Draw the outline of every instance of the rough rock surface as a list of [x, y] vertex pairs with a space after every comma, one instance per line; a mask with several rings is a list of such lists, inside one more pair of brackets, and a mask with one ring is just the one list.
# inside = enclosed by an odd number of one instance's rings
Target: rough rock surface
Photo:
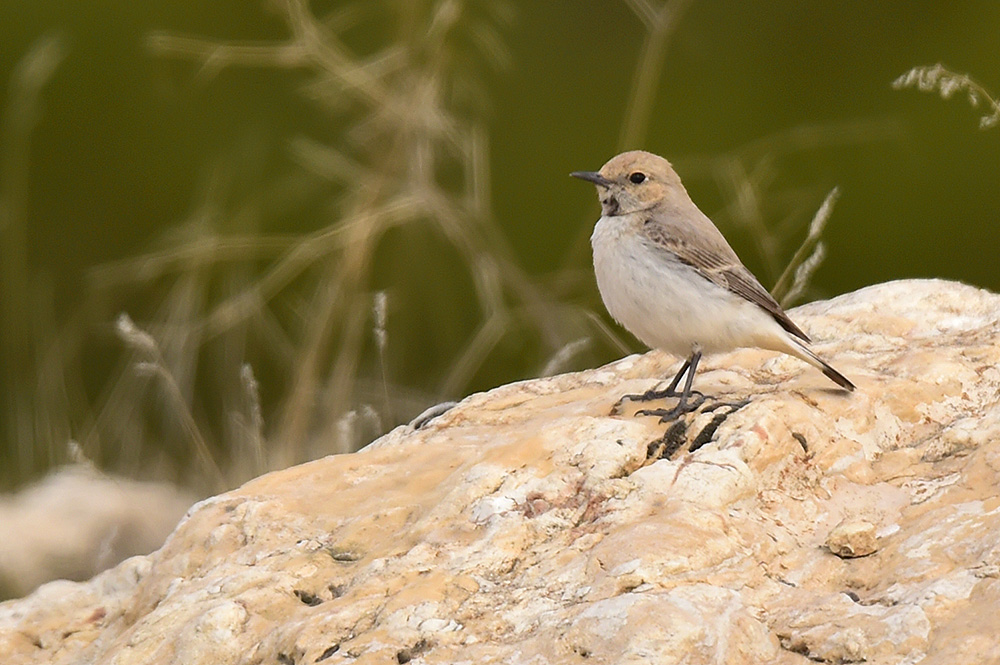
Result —
[[[622, 393], [643, 391], [674, 371], [675, 360], [658, 353], [630, 357], [593, 371], [519, 383], [472, 396], [419, 431], [400, 427], [359, 453], [333, 457], [271, 474], [195, 506], [159, 552], [130, 560], [86, 583], [52, 582], [25, 599], [0, 605], [0, 661], [7, 663], [215, 664], [456, 663], [942, 663], [1000, 663], [1000, 398], [1000, 295], [942, 281], [907, 281], [881, 285], [797, 310], [793, 315], [817, 341], [819, 351], [860, 386], [853, 395], [834, 389], [821, 374], [795, 360], [749, 349], [705, 359], [696, 387], [728, 402], [750, 398], [748, 405], [692, 415], [673, 429], [650, 417], [608, 414]], [[835, 526], [867, 522], [875, 529], [874, 553], [842, 559], [826, 543]], [[669, 460], [657, 457], [683, 442]]]

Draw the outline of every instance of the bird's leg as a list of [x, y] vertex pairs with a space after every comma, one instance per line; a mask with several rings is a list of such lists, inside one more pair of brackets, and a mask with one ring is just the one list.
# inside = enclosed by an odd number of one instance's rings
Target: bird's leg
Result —
[[680, 369], [666, 389], [660, 390], [651, 389], [641, 394], [627, 394], [621, 397], [615, 405], [613, 411], [617, 412], [620, 407], [625, 401], [643, 402], [681, 396], [675, 390], [691, 365], [691, 359], [685, 360]]
[[[683, 364], [667, 388], [662, 390], [651, 389], [641, 394], [629, 394], [624, 396], [615, 404], [612, 413], [617, 413], [624, 401], [646, 402], [675, 397], [679, 398], [678, 404], [672, 409], [649, 409], [638, 411], [637, 415], [656, 415], [661, 417], [662, 423], [695, 410], [703, 404], [706, 398], [701, 392], [692, 390], [693, 378], [702, 354], [697, 349]], [[685, 388], [680, 392], [676, 391], [678, 386], [686, 374]], [[697, 396], [692, 401], [692, 395]]]
[[691, 368], [693, 356], [692, 357], [684, 361], [680, 369], [666, 389], [658, 391], [653, 389], [647, 391], [641, 395], [631, 395], [625, 396], [633, 401], [650, 401], [672, 397], [678, 397], [679, 395], [676, 391], [677, 387], [687, 371]]
[[[671, 409], [644, 409], [636, 412], [637, 415], [651, 415], [660, 417], [660, 422], [664, 423], [677, 418], [682, 415], [696, 410], [705, 402], [706, 398], [702, 393], [692, 390], [693, 378], [702, 355], [699, 350], [695, 350], [686, 362], [665, 391], [648, 391], [640, 397], [648, 399], [659, 399], [665, 397], [680, 397], [676, 406]], [[676, 388], [685, 372], [687, 373], [684, 390], [678, 395]], [[691, 399], [692, 395], [696, 395], [695, 399]], [[651, 393], [654, 397], [648, 397]]]

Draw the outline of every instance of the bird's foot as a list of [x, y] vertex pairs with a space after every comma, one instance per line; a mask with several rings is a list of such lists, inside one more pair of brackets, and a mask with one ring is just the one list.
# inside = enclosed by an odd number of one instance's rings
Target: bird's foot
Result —
[[[660, 390], [650, 389], [643, 393], [637, 394], [625, 394], [612, 406], [611, 415], [619, 415], [625, 402], [633, 402], [640, 403], [680, 397], [683, 401], [683, 393], [672, 387]], [[697, 395], [700, 400], [699, 405], [704, 401], [705, 396], [698, 391], [691, 391], [690, 395], [693, 396]], [[681, 410], [681, 413], [690, 412]]]
[[698, 410], [705, 402], [708, 398], [702, 393], [697, 391], [693, 391], [686, 396], [682, 395], [673, 395], [680, 397], [680, 401], [671, 409], [660, 408], [654, 409], [643, 409], [636, 412], [636, 415], [653, 416], [659, 416], [661, 424], [673, 421], [684, 415]]
[[660, 423], [665, 423], [673, 421], [684, 415], [698, 411], [702, 413], [714, 413], [724, 409], [723, 417], [731, 414], [750, 403], [750, 399], [730, 401], [716, 400], [709, 401], [708, 397], [697, 391], [692, 391], [687, 400], [683, 399], [671, 409], [662, 408], [637, 410], [635, 415], [656, 416], [660, 418]]

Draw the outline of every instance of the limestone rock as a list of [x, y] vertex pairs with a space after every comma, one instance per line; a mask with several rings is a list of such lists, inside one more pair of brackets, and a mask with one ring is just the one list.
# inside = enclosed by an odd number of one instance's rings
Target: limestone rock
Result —
[[24, 595], [42, 583], [59, 578], [85, 580], [131, 556], [148, 553], [160, 547], [184, 513], [195, 502], [195, 497], [166, 483], [135, 481], [103, 474], [84, 463], [60, 468], [32, 485], [13, 495], [0, 496], [0, 598]]
[[867, 556], [877, 551], [877, 535], [875, 525], [865, 520], [854, 520], [844, 519], [830, 533], [827, 539], [826, 544], [830, 551], [843, 558], [850, 558]]
[[[705, 359], [696, 387], [731, 403], [750, 397], [743, 408], [691, 415], [678, 428], [661, 425], [656, 418], [608, 414], [622, 393], [643, 391], [674, 371], [673, 360], [658, 353], [630, 357], [596, 370], [514, 384], [471, 397], [419, 430], [400, 427], [359, 453], [328, 458], [258, 478], [240, 489], [199, 503], [156, 554], [132, 559], [86, 583], [50, 583], [25, 599], [0, 605], [0, 661], [7, 663], [215, 664], [466, 663], [548, 664], [553, 663], [1000, 663], [1000, 433], [1000, 296], [940, 280], [883, 284], [797, 310], [793, 316], [817, 341], [817, 349], [860, 386], [853, 395], [838, 391], [818, 372], [793, 359], [748, 349]], [[870, 522], [878, 537], [878, 550], [865, 558], [841, 559], [824, 546], [832, 528], [845, 520]], [[669, 460], [657, 458], [667, 439], [684, 444]]]

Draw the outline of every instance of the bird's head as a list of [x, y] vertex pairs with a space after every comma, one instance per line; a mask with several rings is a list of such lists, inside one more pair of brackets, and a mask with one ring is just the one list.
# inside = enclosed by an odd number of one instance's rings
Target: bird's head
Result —
[[623, 215], [647, 210], [659, 204], [689, 199], [679, 177], [666, 159], [645, 151], [629, 151], [613, 157], [598, 172], [578, 171], [569, 175], [591, 182], [597, 186], [603, 216]]

